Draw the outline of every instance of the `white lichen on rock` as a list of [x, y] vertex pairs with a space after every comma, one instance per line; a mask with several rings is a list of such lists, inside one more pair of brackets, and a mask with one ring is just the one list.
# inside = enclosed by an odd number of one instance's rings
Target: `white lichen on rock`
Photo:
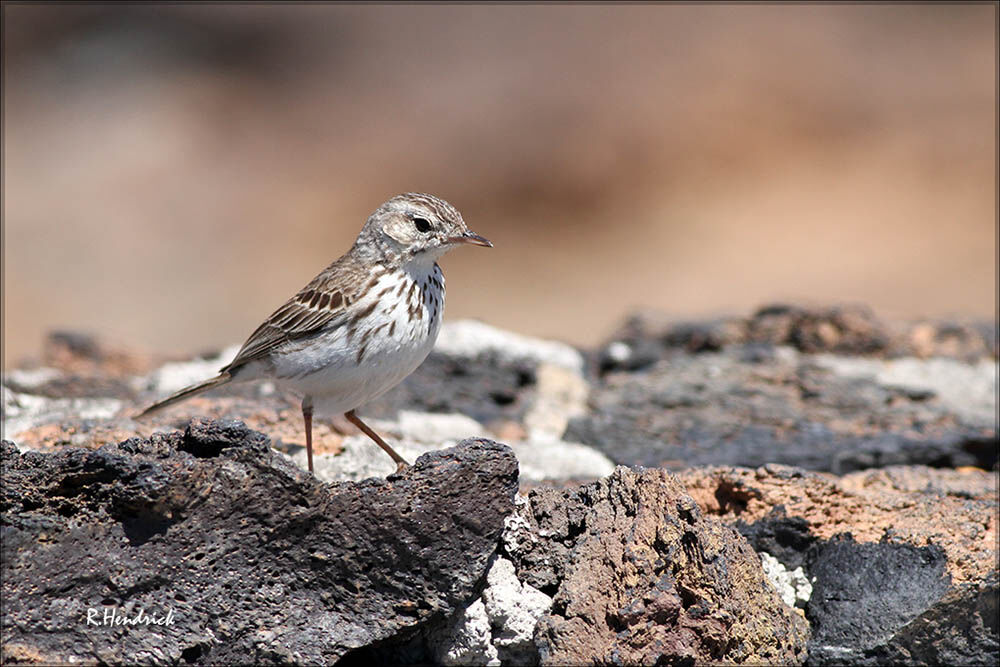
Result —
[[537, 542], [537, 538], [528, 521], [524, 516], [522, 512], [527, 503], [527, 498], [523, 495], [519, 494], [515, 496], [515, 511], [505, 518], [502, 536], [503, 547], [506, 553], [516, 555], [521, 553], [523, 547], [529, 542]]
[[790, 571], [776, 558], [766, 552], [760, 552], [762, 567], [768, 579], [778, 592], [784, 602], [791, 607], [803, 607], [810, 599], [812, 592], [812, 585], [801, 566]]
[[38, 388], [48, 382], [61, 378], [64, 374], [61, 370], [50, 367], [39, 367], [28, 369], [13, 369], [4, 373], [4, 384], [12, 384], [28, 391]]
[[433, 442], [456, 441], [471, 437], [481, 436], [485, 429], [478, 421], [464, 415], [456, 413], [441, 414], [406, 410], [400, 410], [394, 422], [387, 422], [388, 427], [398, 433], [401, 438], [413, 440], [419, 442]]
[[539, 620], [551, 607], [552, 599], [540, 591], [518, 580], [513, 563], [499, 556], [493, 562], [487, 574], [487, 586], [481, 595], [456, 616], [452, 625], [428, 639], [438, 660], [444, 665], [517, 665], [538, 663], [538, 654], [533, 640], [534, 630]]
[[482, 598], [477, 598], [456, 617], [455, 622], [449, 629], [430, 638], [430, 642], [434, 647], [437, 660], [442, 665], [483, 665], [494, 667], [501, 665], [497, 648], [492, 643], [490, 624]]
[[537, 662], [537, 650], [533, 641], [534, 630], [540, 618], [548, 612], [552, 604], [552, 598], [531, 586], [518, 580], [513, 563], [498, 556], [487, 574], [487, 586], [482, 597], [492, 630], [493, 643], [503, 664], [531, 664]]
[[605, 352], [609, 359], [618, 363], [622, 363], [628, 360], [632, 355], [632, 349], [627, 343], [620, 341], [613, 341], [606, 347]]

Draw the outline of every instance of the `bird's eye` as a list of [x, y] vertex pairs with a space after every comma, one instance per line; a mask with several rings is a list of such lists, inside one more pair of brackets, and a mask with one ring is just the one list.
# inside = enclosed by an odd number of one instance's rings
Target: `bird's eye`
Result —
[[430, 222], [426, 219], [421, 217], [414, 217], [413, 220], [415, 226], [418, 231], [424, 233], [431, 231], [432, 227]]

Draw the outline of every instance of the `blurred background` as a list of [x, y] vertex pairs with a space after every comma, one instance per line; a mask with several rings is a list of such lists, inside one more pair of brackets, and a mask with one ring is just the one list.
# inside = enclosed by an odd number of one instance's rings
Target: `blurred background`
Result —
[[494, 241], [495, 250], [461, 249], [445, 257], [449, 318], [474, 317], [521, 332], [591, 345], [609, 334], [629, 311], [651, 307], [681, 318], [746, 312], [766, 302], [788, 299], [809, 303], [866, 302], [884, 317], [961, 316], [993, 319], [996, 310], [997, 132], [996, 5], [337, 6], [305, 5], [3, 6], [3, 366], [39, 352], [44, 332], [54, 328], [90, 331], [118, 344], [170, 354], [196, 353], [242, 340], [266, 315], [349, 247], [367, 215], [387, 197], [403, 191], [431, 191], [457, 205], [472, 229]]

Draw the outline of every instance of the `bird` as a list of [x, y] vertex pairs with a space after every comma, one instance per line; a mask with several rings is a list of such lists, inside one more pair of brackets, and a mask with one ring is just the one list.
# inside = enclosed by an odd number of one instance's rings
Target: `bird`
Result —
[[234, 358], [216, 376], [183, 389], [147, 407], [135, 419], [142, 418], [198, 394], [230, 383], [267, 380], [300, 396], [309, 471], [313, 474], [312, 421], [314, 411], [328, 415], [342, 414], [388, 454], [401, 472], [409, 463], [355, 414], [355, 410], [400, 383], [422, 363], [433, 347], [440, 329], [445, 301], [445, 278], [437, 261], [447, 252], [463, 244], [493, 248], [491, 241], [470, 231], [456, 207], [433, 195], [409, 192], [389, 198], [368, 217], [352, 247], [277, 309], [248, 337]]

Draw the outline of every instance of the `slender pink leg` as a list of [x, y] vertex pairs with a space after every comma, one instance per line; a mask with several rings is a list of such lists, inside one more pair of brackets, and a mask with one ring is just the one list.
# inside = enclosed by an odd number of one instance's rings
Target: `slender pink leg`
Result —
[[353, 410], [345, 412], [345, 417], [369, 437], [385, 451], [393, 460], [397, 465], [397, 471], [401, 471], [409, 465], [399, 454], [357, 416]]
[[305, 427], [308, 468], [309, 472], [313, 474], [312, 431], [312, 423], [313, 409], [311, 401], [304, 399], [302, 405], [302, 411]]

